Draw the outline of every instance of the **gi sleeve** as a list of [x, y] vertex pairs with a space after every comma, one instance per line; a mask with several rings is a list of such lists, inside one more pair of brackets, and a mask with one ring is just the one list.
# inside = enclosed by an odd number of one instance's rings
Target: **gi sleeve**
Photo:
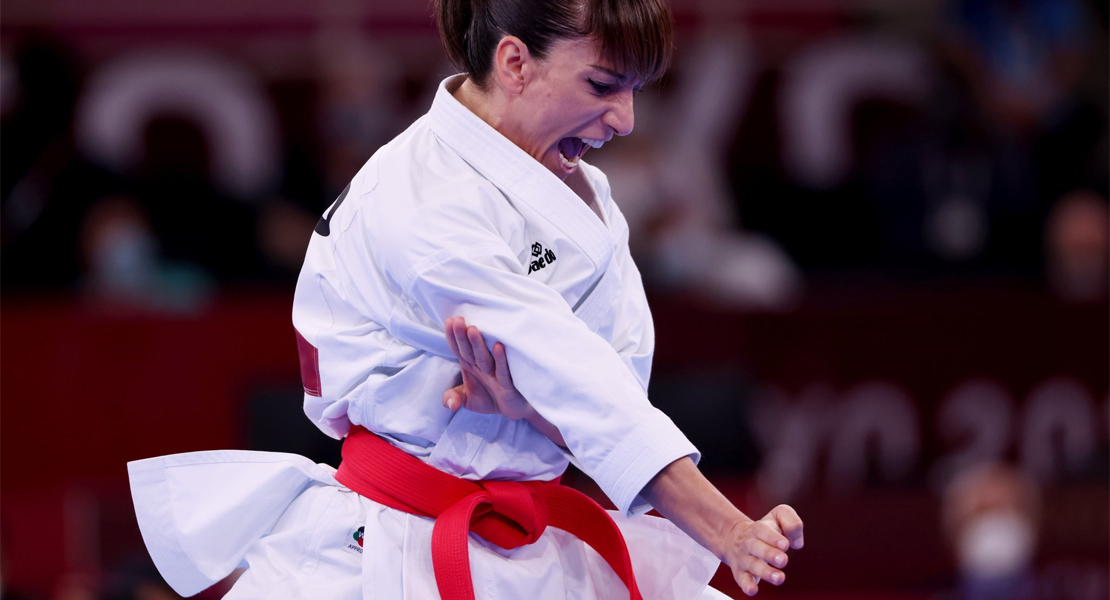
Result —
[[[409, 266], [400, 284], [404, 301], [414, 304], [441, 328], [447, 317], [460, 316], [480, 328], [488, 343], [503, 342], [516, 386], [542, 416], [558, 428], [578, 462], [623, 513], [632, 514], [651, 508], [636, 498], [644, 486], [665, 466], [685, 455], [699, 460], [699, 453], [669, 418], [649, 403], [642, 382], [635, 377], [616, 350], [577, 318], [561, 295], [543, 283], [529, 278], [506, 242], [476, 222], [453, 217], [451, 238], [467, 237], [475, 243], [443, 249]], [[423, 237], [437, 236], [436, 215], [427, 214], [419, 231], [409, 228], [406, 233]], [[403, 340], [402, 323], [391, 320], [390, 329]], [[641, 347], [629, 343], [625, 349], [632, 358]]]
[[629, 229], [622, 215], [614, 206], [609, 216], [618, 235], [617, 248], [613, 259], [621, 277], [622, 284], [617, 303], [616, 317], [611, 342], [612, 346], [646, 393], [648, 388], [653, 357], [655, 338], [653, 320], [646, 300], [641, 276], [630, 254], [628, 245]]

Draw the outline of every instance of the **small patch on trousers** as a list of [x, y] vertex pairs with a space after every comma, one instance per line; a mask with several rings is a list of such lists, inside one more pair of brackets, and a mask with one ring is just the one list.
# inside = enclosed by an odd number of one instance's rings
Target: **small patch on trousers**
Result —
[[348, 533], [344, 542], [344, 549], [350, 552], [362, 555], [363, 551], [364, 526], [359, 526], [348, 531]]

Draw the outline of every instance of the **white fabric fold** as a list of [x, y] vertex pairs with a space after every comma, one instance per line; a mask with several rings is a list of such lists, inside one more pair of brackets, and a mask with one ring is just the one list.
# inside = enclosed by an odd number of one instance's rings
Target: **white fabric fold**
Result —
[[288, 505], [310, 485], [337, 485], [332, 467], [312, 463], [309, 459], [293, 454], [225, 450], [172, 455], [131, 462], [128, 467], [132, 496], [141, 533], [156, 566], [173, 589], [183, 596], [190, 596], [223, 579], [240, 565], [249, 547], [270, 531]]
[[[226, 577], [237, 566], [249, 567], [224, 600], [326, 598], [330, 600], [432, 600], [439, 598], [431, 556], [433, 520], [402, 513], [359, 496], [335, 481], [332, 469], [296, 455], [240, 451], [217, 451], [175, 455], [129, 463], [132, 492], [143, 538], [160, 573], [177, 593], [189, 597]], [[602, 599], [626, 597], [625, 585], [597, 553], [569, 533], [552, 527], [534, 544], [506, 551], [472, 534], [468, 547], [478, 599], [561, 598]], [[639, 587], [645, 600], [692, 600], [700, 596], [719, 564], [716, 558], [666, 520], [648, 516], [633, 519], [611, 512], [627, 543]]]

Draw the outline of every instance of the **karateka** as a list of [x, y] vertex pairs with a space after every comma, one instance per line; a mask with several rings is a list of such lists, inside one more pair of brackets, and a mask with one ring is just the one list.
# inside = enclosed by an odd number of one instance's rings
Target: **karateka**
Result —
[[[183, 596], [198, 592], [243, 564], [248, 567], [226, 598], [722, 598], [707, 585], [721, 560], [730, 565], [743, 591], [754, 595], [761, 580], [782, 584], [788, 549], [803, 547], [802, 522], [790, 507], [780, 506], [758, 521], [744, 516], [697, 471], [699, 452], [646, 397], [655, 335], [638, 271], [628, 252], [628, 229], [603, 174], [582, 160], [586, 152], [633, 130], [633, 93], [665, 72], [672, 43], [671, 17], [662, 0], [588, 0], [582, 4], [545, 0], [438, 0], [437, 19], [448, 55], [464, 73], [442, 82], [429, 112], [370, 158], [316, 226], [298, 283], [293, 312], [307, 415], [327, 435], [346, 439], [340, 471], [293, 455], [231, 451], [203, 452], [138, 461], [129, 465], [137, 516], [150, 553], [167, 582]], [[595, 481], [619, 510], [610, 514], [554, 481], [572, 461]], [[639, 515], [654, 506], [667, 520]]]

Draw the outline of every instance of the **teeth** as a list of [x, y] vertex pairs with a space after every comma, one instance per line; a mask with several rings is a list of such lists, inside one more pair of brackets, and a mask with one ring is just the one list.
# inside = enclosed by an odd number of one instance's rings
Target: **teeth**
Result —
[[595, 149], [601, 148], [605, 141], [586, 139], [588, 138], [579, 138], [583, 143]]
[[559, 155], [562, 165], [568, 168], [575, 168], [579, 163], [579, 157], [576, 157], [572, 160], [567, 159], [567, 158], [560, 150]]

